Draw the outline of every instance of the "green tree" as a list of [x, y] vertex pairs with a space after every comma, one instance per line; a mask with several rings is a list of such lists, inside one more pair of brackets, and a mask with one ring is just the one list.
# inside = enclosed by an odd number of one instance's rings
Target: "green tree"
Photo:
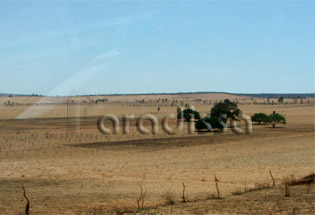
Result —
[[193, 117], [191, 116], [194, 115], [194, 119], [199, 119], [201, 118], [199, 112], [196, 111], [188, 108], [188, 109], [183, 110], [178, 112], [177, 118], [179, 119], [183, 116], [186, 121], [191, 121], [189, 120]]
[[214, 129], [218, 129], [222, 131], [224, 129], [224, 125], [218, 118], [210, 117], [206, 117], [202, 119], [201, 119], [196, 122], [195, 127], [198, 130], [202, 130], [206, 129], [210, 131], [210, 130]]
[[286, 118], [280, 114], [279, 114], [274, 111], [272, 115], [271, 113], [269, 116], [269, 121], [272, 125], [274, 129], [277, 123], [286, 124]]
[[255, 113], [251, 118], [252, 121], [258, 123], [260, 126], [261, 122], [266, 123], [270, 122], [269, 121], [269, 116], [267, 114], [263, 113]]
[[[239, 121], [236, 117], [240, 116], [241, 112], [240, 108], [239, 110], [237, 104], [233, 102], [231, 102], [227, 99], [223, 102], [217, 103], [211, 110], [211, 117], [222, 119], [222, 120], [225, 124], [229, 118], [233, 120]], [[225, 114], [226, 118], [222, 118]]]

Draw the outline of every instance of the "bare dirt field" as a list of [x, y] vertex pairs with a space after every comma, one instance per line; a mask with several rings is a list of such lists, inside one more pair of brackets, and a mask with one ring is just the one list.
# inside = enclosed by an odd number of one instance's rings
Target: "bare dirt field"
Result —
[[[24, 186], [31, 203], [31, 214], [120, 214], [124, 213], [153, 214], [314, 214], [315, 209], [314, 205], [315, 195], [314, 184], [294, 186], [289, 186], [289, 196], [285, 198], [285, 181], [301, 178], [314, 172], [315, 116], [314, 99], [307, 99], [302, 103], [291, 100], [286, 104], [277, 104], [275, 99], [273, 103], [263, 104], [267, 99], [219, 94], [189, 95], [183, 96], [169, 95], [109, 97], [107, 102], [99, 104], [92, 103], [100, 97], [46, 98], [26, 97], [1, 98], [0, 115], [0, 214], [23, 214], [26, 203], [22, 188]], [[162, 118], [169, 113], [176, 113], [176, 108], [180, 103], [173, 100], [193, 105], [204, 116], [208, 113], [215, 102], [228, 98], [239, 103], [239, 108], [248, 116], [261, 111], [269, 114], [275, 111], [286, 116], [288, 124], [278, 125], [274, 129], [269, 125], [253, 125], [252, 135], [236, 135], [229, 129], [225, 132], [212, 132], [188, 134], [186, 129], [175, 135], [167, 135], [160, 127]], [[135, 121], [131, 122], [129, 134], [103, 135], [97, 130], [97, 118], [105, 114], [115, 114], [120, 120], [123, 114], [134, 114], [136, 118], [147, 113], [154, 114], [159, 120], [159, 133], [155, 135], [142, 135], [136, 130]], [[141, 192], [141, 186], [145, 195], [142, 210], [137, 210], [137, 200]], [[188, 203], [182, 203], [183, 182], [185, 186], [185, 197]], [[215, 175], [218, 180], [220, 199], [217, 198]], [[9, 106], [1, 105], [8, 100], [19, 104]], [[176, 125], [176, 119], [170, 119], [170, 128]], [[276, 186], [270, 187], [273, 183], [269, 170], [275, 179]], [[241, 193], [253, 189], [257, 191]], [[111, 124], [107, 122], [109, 129]], [[145, 126], [150, 127], [147, 122]], [[243, 127], [243, 123], [238, 124]]]

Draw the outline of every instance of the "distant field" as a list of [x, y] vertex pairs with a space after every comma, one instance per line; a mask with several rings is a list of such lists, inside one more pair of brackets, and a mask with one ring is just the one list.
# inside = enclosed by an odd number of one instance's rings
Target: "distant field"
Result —
[[[278, 104], [277, 99], [258, 98], [225, 94], [188, 94], [182, 95], [100, 96], [63, 98], [59, 97], [0, 97], [0, 208], [1, 214], [22, 214], [25, 203], [21, 186], [24, 185], [31, 203], [31, 214], [119, 214], [119, 211], [135, 211], [137, 207], [136, 201], [140, 193], [139, 183], [143, 180], [144, 174], [143, 188], [147, 193], [144, 204], [148, 209], [138, 213], [147, 214], [170, 214], [170, 206], [165, 204], [171, 198], [175, 204], [171, 214], [292, 214], [293, 209], [298, 214], [314, 214], [314, 185], [303, 185], [290, 188], [290, 197], [284, 198], [284, 181], [293, 178], [298, 179], [314, 172], [315, 105], [313, 97], [301, 100], [285, 99], [283, 104]], [[286, 116], [288, 123], [273, 129], [270, 125], [253, 125], [253, 133], [249, 135], [235, 135], [232, 131], [188, 134], [186, 129], [175, 135], [167, 135], [160, 127], [162, 118], [169, 113], [175, 113], [178, 106], [187, 104], [192, 105], [204, 116], [209, 112], [214, 103], [225, 99], [229, 99], [238, 103], [243, 113], [250, 116], [257, 112], [271, 113], [275, 111]], [[136, 118], [147, 113], [154, 114], [159, 120], [159, 133], [155, 135], [142, 135], [136, 130], [135, 121], [131, 122], [130, 134], [102, 135], [96, 127], [98, 117], [107, 114], [113, 114], [120, 118], [125, 114], [134, 114]], [[276, 187], [248, 193], [236, 196], [231, 193], [262, 184], [273, 184], [268, 170], [271, 170], [276, 182]], [[183, 181], [185, 184], [188, 203], [181, 204]], [[218, 183], [222, 200], [213, 199], [217, 196], [214, 175], [219, 179]], [[177, 120], [173, 119], [169, 121], [172, 128], [176, 125]], [[96, 100], [105, 98], [106, 102], [95, 103]], [[15, 105], [4, 105], [8, 100]], [[110, 128], [111, 124], [107, 122], [106, 126]], [[238, 123], [242, 128], [244, 123]], [[147, 122], [145, 126], [150, 127]]]

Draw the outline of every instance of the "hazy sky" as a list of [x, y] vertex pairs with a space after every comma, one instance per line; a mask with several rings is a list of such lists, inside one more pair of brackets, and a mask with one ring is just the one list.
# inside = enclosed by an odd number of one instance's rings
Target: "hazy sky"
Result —
[[260, 1], [256, 2], [246, 1], [202, 1], [198, 2], [180, 1], [171, 2], [159, 1], [148, 3], [144, 1], [126, 1], [122, 2], [106, 1], [19, 1], [9, 2], [0, 0], [0, 92], [11, 93], [58, 95], [90, 94], [101, 93], [145, 93], [201, 91], [218, 91], [244, 93], [290, 93], [315, 92], [315, 66], [314, 1]]

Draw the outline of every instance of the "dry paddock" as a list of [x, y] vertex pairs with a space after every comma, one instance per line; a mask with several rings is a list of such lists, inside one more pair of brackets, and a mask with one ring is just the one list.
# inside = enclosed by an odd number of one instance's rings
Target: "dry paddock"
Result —
[[[62, 118], [25, 120], [1, 120], [0, 125], [0, 206], [1, 214], [18, 214], [23, 211], [25, 204], [21, 187], [24, 183], [28, 197], [31, 201], [31, 214], [103, 214], [126, 208], [133, 211], [136, 207], [136, 200], [140, 192], [139, 184], [145, 175], [143, 189], [147, 192], [144, 207], [154, 207], [165, 204], [168, 195], [172, 197], [177, 205], [181, 201], [182, 183], [185, 182], [187, 199], [194, 202], [174, 206], [174, 214], [233, 214], [231, 213], [248, 214], [279, 213], [279, 206], [292, 211], [295, 205], [303, 215], [315, 210], [302, 208], [312, 208], [314, 193], [305, 191], [295, 191], [296, 198], [283, 198], [281, 183], [288, 178], [299, 178], [314, 172], [314, 124], [315, 114], [313, 105], [299, 105], [265, 106], [244, 105], [240, 107], [248, 115], [261, 111], [270, 113], [274, 110], [287, 116], [288, 124], [274, 129], [267, 125], [254, 125], [252, 135], [236, 135], [229, 131], [222, 133], [216, 132], [190, 135], [185, 132], [171, 136], [160, 131], [159, 135], [144, 136], [137, 133], [133, 123], [131, 127], [131, 133], [127, 135], [105, 136], [100, 134], [96, 127], [97, 116], [88, 116], [81, 119], [80, 131], [76, 131], [77, 127], [75, 120], [70, 120], [70, 134], [66, 135], [66, 119]], [[257, 184], [271, 183], [270, 169], [279, 187], [257, 193], [250, 193], [239, 196], [231, 196], [231, 193], [246, 187], [253, 187]], [[219, 179], [219, 187], [223, 200], [215, 200], [217, 207], [207, 200], [216, 194], [214, 175]], [[159, 119], [165, 114], [173, 112], [175, 108], [162, 108]], [[169, 206], [159, 209], [154, 209], [156, 213], [169, 214]], [[136, 114], [155, 112], [155, 108], [136, 111]], [[209, 108], [205, 106], [197, 106], [204, 115]], [[120, 114], [124, 111], [116, 107], [112, 110]], [[249, 199], [255, 199], [256, 203], [248, 204]], [[272, 201], [266, 201], [267, 196], [272, 196]], [[175, 126], [174, 119], [170, 125]], [[300, 192], [308, 196], [299, 195]], [[304, 187], [298, 190], [308, 189]]]

